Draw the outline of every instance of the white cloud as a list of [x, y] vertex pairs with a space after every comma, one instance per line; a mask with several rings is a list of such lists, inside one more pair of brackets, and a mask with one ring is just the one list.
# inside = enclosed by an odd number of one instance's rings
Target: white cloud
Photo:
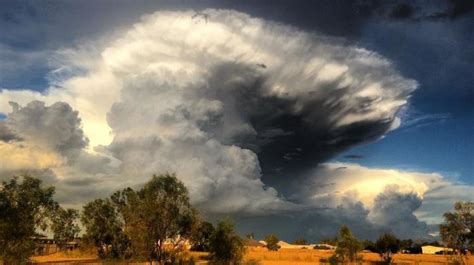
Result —
[[[370, 169], [352, 164], [328, 163], [315, 172], [317, 185], [335, 183], [322, 189], [306, 189], [296, 196], [301, 200], [295, 203], [282, 198], [279, 192], [262, 181], [262, 173], [260, 149], [278, 149], [281, 145], [278, 139], [299, 136], [290, 122], [283, 127], [281, 119], [296, 119], [311, 132], [311, 142], [291, 155], [291, 161], [297, 161], [299, 152], [315, 147], [309, 151], [326, 154], [323, 159], [355, 144], [378, 138], [400, 125], [399, 110], [406, 105], [410, 94], [417, 86], [416, 82], [401, 77], [388, 60], [373, 52], [341, 43], [337, 40], [317, 36], [291, 27], [226, 10], [205, 10], [206, 17], [192, 12], [158, 12], [147, 16], [117, 38], [104, 38], [99, 45], [60, 51], [56, 54], [56, 69], [49, 76], [51, 85], [44, 93], [4, 89], [0, 91], [0, 113], [10, 113], [10, 100], [25, 106], [32, 100], [42, 100], [48, 107], [59, 101], [68, 103], [82, 120], [82, 128], [76, 121], [73, 128], [81, 129], [89, 141], [89, 146], [77, 146], [74, 160], [55, 148], [61, 137], [45, 137], [55, 130], [54, 123], [28, 127], [15, 127], [27, 146], [40, 141], [54, 144], [43, 144], [52, 153], [50, 158], [35, 158], [35, 151], [28, 152], [30, 161], [48, 161], [8, 168], [9, 172], [20, 167], [50, 168], [57, 177], [59, 194], [62, 200], [79, 203], [123, 187], [141, 185], [152, 173], [176, 172], [189, 188], [193, 202], [206, 212], [249, 214], [272, 213], [321, 205], [339, 207], [349, 196], [354, 196], [368, 209], [373, 209], [377, 197], [395, 183], [400, 194], [415, 194], [417, 198], [436, 196], [431, 191], [439, 182], [453, 188], [438, 175], [382, 169]], [[314, 168], [322, 159], [309, 159], [304, 157], [309, 167]], [[18, 142], [2, 143], [1, 148], [17, 149]], [[41, 134], [27, 134], [28, 128]], [[7, 121], [14, 120], [14, 114], [9, 114]], [[368, 215], [361, 209], [361, 216]]]
[[[429, 173], [383, 168], [369, 168], [356, 164], [335, 162], [321, 165], [314, 172], [313, 177], [307, 180], [308, 185], [304, 185], [298, 199], [306, 204], [315, 205], [325, 205], [333, 208], [342, 203], [349, 197], [356, 201], [361, 201], [365, 208], [369, 210], [369, 220], [378, 224], [388, 223], [387, 219], [393, 219], [410, 214], [410, 218], [417, 217], [420, 221], [424, 221], [430, 224], [436, 224], [442, 222], [443, 213], [452, 209], [453, 202], [461, 200], [474, 200], [474, 187], [451, 180], [438, 173]], [[406, 215], [396, 213], [395, 206]], [[390, 210], [383, 209], [382, 204], [387, 206]], [[411, 223], [406, 218], [406, 223]], [[406, 227], [407, 231], [411, 227]]]

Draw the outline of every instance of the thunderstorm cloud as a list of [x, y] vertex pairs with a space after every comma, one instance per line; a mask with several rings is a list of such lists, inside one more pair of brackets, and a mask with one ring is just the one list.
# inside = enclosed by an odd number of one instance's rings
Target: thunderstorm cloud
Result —
[[[248, 218], [248, 229], [262, 221], [262, 216], [273, 215], [274, 228], [286, 223], [288, 218], [295, 218], [312, 238], [321, 238], [345, 222], [361, 228], [359, 233], [368, 237], [390, 228], [402, 237], [417, 229], [419, 238], [428, 235], [427, 223], [419, 221], [414, 212], [420, 209], [423, 197], [433, 186], [442, 189], [461, 189], [466, 188], [444, 180], [441, 175], [366, 168], [354, 164], [324, 163], [329, 159], [355, 145], [379, 139], [401, 125], [400, 111], [408, 105], [410, 95], [417, 87], [417, 82], [400, 75], [389, 60], [374, 52], [346, 44], [343, 40], [331, 38], [233, 11], [208, 9], [202, 12], [159, 12], [145, 16], [138, 23], [113, 35], [89, 44], [57, 52], [56, 69], [49, 74], [50, 86], [45, 92], [4, 89], [0, 91], [0, 112], [7, 114], [6, 120], [0, 121], [0, 153], [7, 158], [0, 162], [0, 177], [5, 179], [12, 174], [28, 173], [37, 174], [58, 187], [58, 197], [64, 204], [79, 205], [91, 199], [109, 194], [116, 189], [143, 184], [153, 173], [174, 172], [188, 187], [193, 203], [207, 215], [234, 215], [240, 218]], [[360, 194], [365, 185], [376, 185], [369, 193]], [[314, 229], [316, 225], [328, 227], [325, 232]], [[386, 219], [396, 211], [398, 219]], [[288, 232], [287, 238], [297, 233]]]

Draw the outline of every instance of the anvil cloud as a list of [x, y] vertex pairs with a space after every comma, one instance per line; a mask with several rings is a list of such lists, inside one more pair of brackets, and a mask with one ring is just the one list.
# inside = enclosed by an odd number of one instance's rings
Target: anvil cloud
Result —
[[[321, 163], [354, 145], [379, 139], [400, 125], [399, 111], [408, 105], [410, 93], [416, 89], [417, 83], [400, 75], [389, 61], [376, 53], [330, 38], [233, 11], [209, 9], [202, 12], [159, 12], [143, 17], [141, 21], [122, 32], [82, 47], [59, 51], [55, 62], [57, 69], [50, 73], [50, 86], [44, 93], [3, 89], [0, 93], [0, 112], [7, 113], [7, 118], [0, 122], [0, 154], [9, 158], [0, 165], [1, 178], [23, 172], [38, 174], [58, 186], [58, 195], [65, 204], [79, 204], [123, 187], [141, 185], [153, 173], [174, 172], [189, 188], [193, 203], [206, 213], [248, 216], [315, 211], [313, 215], [338, 216], [346, 209], [348, 192], [341, 195], [301, 186], [308, 179], [323, 185], [328, 175], [349, 180], [338, 184], [348, 190], [362, 188], [363, 184], [352, 186], [349, 176], [339, 176], [338, 168], [349, 166]], [[354, 197], [362, 211], [347, 218], [376, 226], [384, 224], [384, 206], [401, 198], [410, 205], [399, 211], [419, 223], [413, 213], [419, 206], [423, 195], [430, 187], [426, 180], [417, 178], [410, 173], [399, 173], [409, 180], [396, 187], [387, 182], [380, 183], [380, 191], [365, 198]], [[334, 203], [331, 214], [315, 210], [324, 203], [313, 199], [324, 194]], [[372, 170], [349, 165], [352, 170]], [[411, 228], [404, 225], [400, 233], [404, 234]], [[375, 179], [368, 177], [366, 184]], [[351, 182], [358, 182], [358, 175]]]

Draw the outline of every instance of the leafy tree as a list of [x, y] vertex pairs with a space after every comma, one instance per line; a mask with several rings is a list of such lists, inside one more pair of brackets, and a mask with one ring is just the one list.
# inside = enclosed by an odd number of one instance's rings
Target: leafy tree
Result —
[[413, 244], [413, 240], [411, 239], [403, 239], [405, 240], [400, 240], [400, 249], [402, 250], [409, 251], [411, 247], [412, 249]]
[[383, 264], [392, 264], [393, 254], [397, 253], [400, 249], [400, 241], [392, 234], [382, 234], [378, 239], [375, 244], [376, 249], [380, 256], [382, 260]]
[[302, 238], [296, 240], [292, 243], [295, 245], [308, 245], [308, 241], [306, 239]]
[[357, 255], [360, 250], [362, 250], [362, 246], [361, 244], [352, 233], [350, 229], [347, 226], [343, 225], [340, 229], [335, 252], [331, 258], [332, 263], [336, 262], [337, 263], [353, 263], [359, 261], [360, 257]]
[[377, 250], [375, 244], [373, 241], [369, 240], [365, 239], [367, 240], [363, 240], [361, 243], [363, 249], [366, 250], [373, 252], [375, 252], [376, 254]]
[[211, 264], [227, 265], [228, 264], [239, 264], [242, 260], [244, 252], [244, 247], [242, 241], [239, 236], [235, 232], [233, 223], [227, 220], [224, 220], [219, 222], [211, 238], [210, 245], [210, 256]]
[[156, 260], [160, 263], [167, 261], [172, 257], [175, 250], [184, 243], [184, 239], [189, 238], [193, 229], [195, 222], [196, 211], [190, 204], [188, 192], [183, 183], [177, 179], [175, 175], [165, 174], [166, 175], [155, 176], [140, 190], [136, 192], [129, 188], [121, 192], [117, 192], [112, 196], [112, 200], [116, 205], [123, 217], [125, 234], [130, 238], [131, 242], [132, 252], [136, 255], [144, 257], [150, 261]]
[[255, 237], [255, 236], [253, 232], [246, 234], [246, 238], [249, 239], [253, 240]]
[[80, 231], [79, 225], [75, 222], [79, 217], [79, 211], [72, 209], [65, 209], [58, 207], [54, 215], [52, 220], [51, 229], [54, 235], [54, 239], [59, 242], [60, 247], [63, 248], [66, 242], [74, 240], [77, 236]]
[[273, 234], [269, 234], [271, 235], [267, 235], [264, 240], [267, 244], [267, 249], [271, 251], [279, 251], [277, 250], [281, 247], [278, 244], [279, 240], [277, 236]]
[[192, 234], [191, 239], [192, 243], [192, 247], [191, 249], [195, 251], [209, 251], [210, 247], [210, 241], [215, 229], [214, 228], [214, 227], [211, 223], [207, 222], [200, 222], [195, 230]]
[[334, 246], [337, 244], [337, 236], [333, 237], [329, 237], [321, 239], [319, 243], [322, 244], [326, 244]]
[[[474, 248], [474, 202], [456, 202], [454, 205], [454, 212], [448, 212], [444, 214], [445, 222], [440, 225], [440, 234], [442, 239], [447, 245], [449, 247], [453, 248], [457, 253], [461, 255], [467, 249], [473, 252]], [[463, 260], [461, 256], [460, 258], [461, 262]]]
[[34, 253], [35, 247], [34, 237], [38, 230], [46, 230], [52, 213], [58, 206], [53, 199], [54, 191], [54, 187], [42, 187], [42, 180], [27, 176], [23, 176], [21, 183], [16, 176], [8, 182], [3, 182], [0, 188], [0, 257], [2, 257], [5, 264], [23, 264], [27, 262], [28, 257]]
[[118, 210], [112, 201], [108, 199], [97, 199], [90, 202], [84, 206], [81, 218], [82, 223], [86, 229], [84, 239], [92, 243], [97, 247], [98, 253], [101, 258], [119, 258], [124, 257], [127, 248], [129, 244], [129, 240], [125, 235], [123, 231], [123, 222], [120, 218]]

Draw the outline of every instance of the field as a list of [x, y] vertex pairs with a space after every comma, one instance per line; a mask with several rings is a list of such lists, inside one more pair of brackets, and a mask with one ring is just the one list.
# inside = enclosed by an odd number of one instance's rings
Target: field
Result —
[[[253, 248], [248, 248], [245, 255], [245, 261], [254, 261], [250, 264], [271, 265], [277, 265], [292, 264], [296, 265], [325, 264], [321, 259], [327, 259], [332, 253], [332, 251], [326, 250], [298, 249], [281, 249], [276, 252], [272, 252], [265, 249]], [[90, 252], [86, 253], [77, 251], [69, 253], [58, 253], [46, 256], [41, 256], [33, 257], [33, 261], [38, 264], [100, 264], [96, 256]], [[448, 264], [448, 257], [440, 255], [427, 255], [395, 254], [395, 264], [412, 265], [437, 265]], [[365, 264], [374, 264], [374, 262], [379, 261], [379, 256], [374, 253], [361, 253]], [[198, 260], [198, 264], [206, 264], [205, 258], [207, 254], [196, 252], [190, 252], [189, 255], [193, 256]], [[474, 257], [471, 256], [469, 260], [474, 265]]]

